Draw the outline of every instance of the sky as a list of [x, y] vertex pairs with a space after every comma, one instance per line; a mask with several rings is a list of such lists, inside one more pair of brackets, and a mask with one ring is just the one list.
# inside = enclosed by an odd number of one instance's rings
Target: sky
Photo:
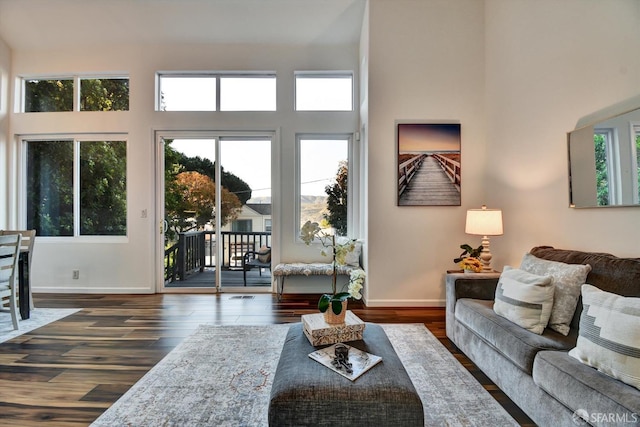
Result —
[[[232, 173], [245, 181], [252, 189], [252, 198], [271, 196], [270, 182], [271, 174], [271, 144], [269, 140], [250, 140], [246, 141], [221, 139], [221, 164], [225, 171]], [[346, 140], [301, 140], [301, 195], [326, 196], [325, 187], [332, 182], [336, 175], [339, 162], [348, 158], [348, 144]], [[211, 139], [174, 139], [171, 145], [174, 149], [190, 157], [199, 156], [215, 162], [215, 141]]]
[[398, 124], [398, 132], [399, 152], [403, 153], [410, 152], [433, 151], [460, 151], [460, 124]]

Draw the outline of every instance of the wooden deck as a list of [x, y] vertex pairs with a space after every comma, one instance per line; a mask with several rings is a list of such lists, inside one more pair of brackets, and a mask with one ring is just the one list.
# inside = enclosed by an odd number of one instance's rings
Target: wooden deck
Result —
[[416, 205], [430, 205], [453, 206], [460, 205], [461, 201], [459, 188], [452, 182], [439, 164], [432, 156], [427, 156], [420, 167], [412, 178], [404, 192], [400, 196], [399, 201], [399, 205], [403, 206]]
[[[215, 287], [215, 268], [205, 268], [204, 272], [198, 272], [188, 275], [186, 280], [171, 282], [164, 287], [169, 288], [198, 288]], [[263, 269], [261, 276], [258, 269], [252, 269], [247, 272], [247, 288], [271, 288], [271, 272], [267, 269]], [[242, 270], [222, 270], [221, 281], [223, 287], [244, 287], [243, 274]]]

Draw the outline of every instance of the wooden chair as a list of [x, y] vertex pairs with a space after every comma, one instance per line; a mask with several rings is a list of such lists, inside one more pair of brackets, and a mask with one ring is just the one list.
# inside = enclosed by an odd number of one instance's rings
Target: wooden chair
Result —
[[0, 311], [7, 312], [6, 304], [11, 315], [13, 326], [15, 330], [19, 329], [19, 325], [18, 321], [19, 311], [17, 300], [18, 276], [18, 260], [20, 252], [21, 234], [13, 234], [11, 235], [0, 235]]
[[[29, 276], [32, 272], [31, 265], [32, 267], [33, 251], [36, 234], [36, 230], [0, 230], [0, 235], [4, 235], [19, 234], [22, 236], [21, 245], [21, 250], [28, 250], [28, 267], [27, 265]], [[31, 310], [33, 310], [34, 306], [32, 294], [32, 286], [29, 286], [29, 305]]]

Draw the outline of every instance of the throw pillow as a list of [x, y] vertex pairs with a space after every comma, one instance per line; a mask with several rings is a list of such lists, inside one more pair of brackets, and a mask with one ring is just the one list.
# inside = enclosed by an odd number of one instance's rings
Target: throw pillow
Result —
[[580, 287], [586, 282], [586, 278], [591, 270], [591, 266], [587, 264], [569, 264], [561, 262], [551, 261], [538, 258], [528, 252], [523, 258], [519, 268], [530, 273], [545, 276], [551, 276], [555, 291], [553, 305], [549, 322], [549, 327], [565, 336], [569, 333], [571, 322], [575, 312], [580, 294]]
[[[345, 259], [345, 265], [357, 267], [360, 267], [360, 259], [362, 248], [362, 241], [356, 239], [354, 250], [347, 253]], [[340, 236], [335, 240], [340, 244], [344, 244], [351, 240], [344, 236]]]
[[260, 262], [263, 263], [269, 263], [271, 259], [271, 249], [268, 247], [263, 245], [259, 250], [257, 253], [257, 257]]
[[624, 297], [616, 294], [603, 291], [591, 285], [586, 284], [582, 286], [583, 309], [580, 320], [578, 341], [575, 348], [569, 351], [569, 355], [607, 375], [640, 389], [640, 298]]
[[505, 266], [496, 288], [494, 311], [499, 315], [528, 330], [537, 334], [542, 334], [549, 320], [553, 299], [554, 292], [551, 277], [532, 274], [522, 270], [513, 268], [509, 266]]

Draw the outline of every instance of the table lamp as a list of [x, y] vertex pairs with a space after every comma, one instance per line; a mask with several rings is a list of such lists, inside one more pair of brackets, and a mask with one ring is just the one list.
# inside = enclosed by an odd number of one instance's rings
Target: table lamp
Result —
[[465, 233], [475, 235], [479, 235], [483, 236], [482, 241], [483, 248], [480, 257], [483, 264], [483, 272], [488, 272], [492, 271], [490, 263], [492, 256], [490, 251], [489, 236], [503, 235], [502, 211], [498, 209], [487, 209], [484, 204], [481, 209], [471, 209], [467, 211], [466, 220]]

